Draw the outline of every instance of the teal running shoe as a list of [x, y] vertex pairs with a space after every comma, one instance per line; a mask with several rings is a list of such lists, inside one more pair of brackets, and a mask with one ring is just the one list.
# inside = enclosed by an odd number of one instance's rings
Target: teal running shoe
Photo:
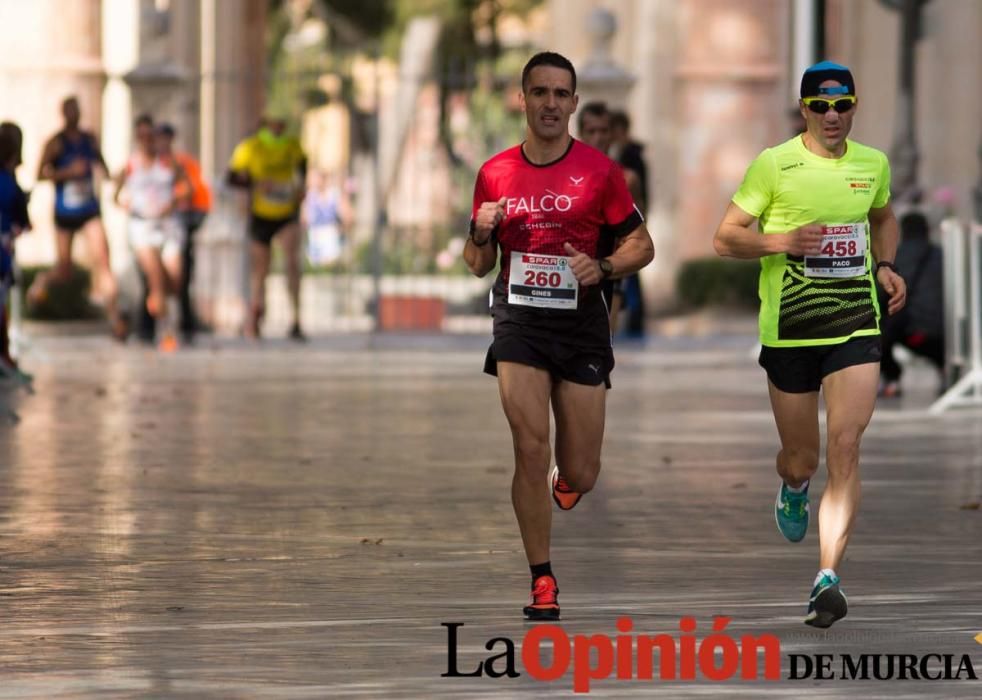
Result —
[[808, 528], [809, 512], [808, 485], [799, 493], [791, 491], [782, 480], [775, 504], [775, 517], [778, 529], [789, 542], [799, 542], [804, 538]]
[[848, 608], [846, 596], [839, 587], [840, 577], [823, 574], [822, 577], [812, 590], [809, 601], [808, 611], [804, 623], [819, 628], [828, 628], [836, 621], [846, 616]]

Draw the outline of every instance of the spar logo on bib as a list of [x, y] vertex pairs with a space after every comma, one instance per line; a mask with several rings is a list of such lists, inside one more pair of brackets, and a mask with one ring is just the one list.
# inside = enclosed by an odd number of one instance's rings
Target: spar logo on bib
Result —
[[556, 264], [560, 267], [565, 267], [565, 260], [558, 259], [557, 256], [543, 256], [528, 254], [523, 254], [521, 259], [524, 264], [535, 265], [552, 265]]
[[506, 215], [529, 214], [565, 213], [571, 210], [575, 201], [581, 197], [573, 196], [560, 193], [547, 189], [544, 194], [506, 198]]

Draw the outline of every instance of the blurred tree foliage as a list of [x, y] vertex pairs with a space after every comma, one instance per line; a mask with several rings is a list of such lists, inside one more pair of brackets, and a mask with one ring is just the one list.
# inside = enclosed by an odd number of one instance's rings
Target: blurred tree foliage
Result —
[[755, 260], [744, 260], [724, 259], [715, 256], [691, 260], [682, 264], [676, 276], [676, 296], [685, 307], [700, 308], [714, 306], [755, 309], [759, 303], [758, 292], [758, 283], [760, 271], [760, 263]]
[[[501, 41], [499, 27], [504, 17], [526, 18], [543, 0], [270, 0], [267, 39], [268, 73], [268, 103], [271, 109], [298, 122], [304, 111], [324, 104], [327, 99], [318, 80], [327, 72], [341, 77], [341, 97], [352, 114], [353, 150], [370, 150], [374, 114], [361, 114], [355, 104], [351, 67], [355, 57], [398, 60], [405, 31], [414, 17], [429, 16], [438, 18], [442, 28], [434, 59], [433, 78], [440, 90], [439, 142], [452, 168], [457, 224], [435, 236], [438, 247], [447, 244], [445, 238], [465, 231], [476, 170], [487, 157], [519, 141], [524, 131], [524, 117], [516, 108], [521, 68], [535, 48], [529, 45], [507, 46]], [[466, 126], [451, 123], [455, 104], [459, 116], [461, 103], [467, 108]], [[407, 267], [403, 262], [393, 261], [393, 267]]]
[[[332, 71], [342, 77], [342, 95], [350, 105], [351, 88], [348, 68], [353, 57], [382, 55], [394, 59], [398, 57], [404, 32], [414, 17], [433, 16], [440, 20], [442, 29], [436, 57], [434, 73], [441, 90], [441, 141], [452, 162], [458, 164], [463, 160], [455, 148], [448, 121], [448, 97], [455, 92], [466, 92], [472, 99], [475, 113], [491, 117], [489, 127], [498, 133], [509, 126], [502, 118], [503, 110], [488, 103], [503, 99], [500, 91], [515, 82], [531, 47], [519, 47], [517, 56], [502, 47], [497, 26], [504, 15], [527, 16], [543, 0], [271, 0], [268, 22], [267, 45], [270, 107], [275, 111], [298, 119], [304, 110], [323, 104], [326, 97], [316, 81], [321, 74]], [[500, 144], [493, 134], [487, 134], [488, 146], [493, 149]], [[319, 35], [315, 25], [316, 20], [326, 27], [326, 33]]]

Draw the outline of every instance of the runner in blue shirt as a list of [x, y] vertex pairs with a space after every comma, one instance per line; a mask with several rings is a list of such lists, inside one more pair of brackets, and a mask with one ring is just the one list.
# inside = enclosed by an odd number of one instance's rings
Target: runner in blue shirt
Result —
[[100, 169], [104, 177], [108, 177], [108, 170], [95, 135], [79, 128], [80, 110], [77, 98], [69, 96], [61, 103], [65, 126], [46, 143], [41, 159], [38, 176], [39, 181], [49, 179], [55, 184], [56, 263], [49, 273], [38, 275], [27, 294], [28, 302], [37, 304], [45, 299], [50, 285], [67, 282], [72, 274], [72, 241], [78, 231], [85, 236], [93, 267], [92, 296], [98, 302], [104, 305], [115, 337], [125, 339], [128, 327], [117, 308], [117, 284], [111, 270], [109, 246], [101, 218], [101, 210], [94, 176], [95, 170]]

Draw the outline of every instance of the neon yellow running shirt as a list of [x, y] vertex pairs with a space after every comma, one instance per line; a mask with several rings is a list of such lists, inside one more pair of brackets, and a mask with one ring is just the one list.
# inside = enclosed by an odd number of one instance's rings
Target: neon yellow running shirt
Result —
[[[757, 218], [762, 234], [783, 233], [813, 222], [840, 227], [824, 239], [822, 257], [810, 258], [779, 254], [762, 257], [759, 284], [760, 309], [759, 322], [761, 344], [774, 347], [796, 347], [838, 344], [857, 336], [879, 335], [879, 310], [871, 262], [868, 210], [885, 206], [889, 200], [890, 170], [886, 156], [880, 151], [848, 140], [845, 154], [839, 159], [824, 158], [808, 151], [799, 135], [784, 143], [765, 150], [750, 165], [732, 201], [746, 213]], [[839, 265], [846, 269], [819, 269]]]
[[242, 142], [235, 148], [228, 166], [232, 171], [248, 173], [252, 181], [251, 208], [253, 214], [268, 219], [282, 219], [292, 216], [298, 211], [302, 189], [301, 168], [305, 157], [299, 142], [294, 138], [288, 137], [266, 140], [255, 134]]

